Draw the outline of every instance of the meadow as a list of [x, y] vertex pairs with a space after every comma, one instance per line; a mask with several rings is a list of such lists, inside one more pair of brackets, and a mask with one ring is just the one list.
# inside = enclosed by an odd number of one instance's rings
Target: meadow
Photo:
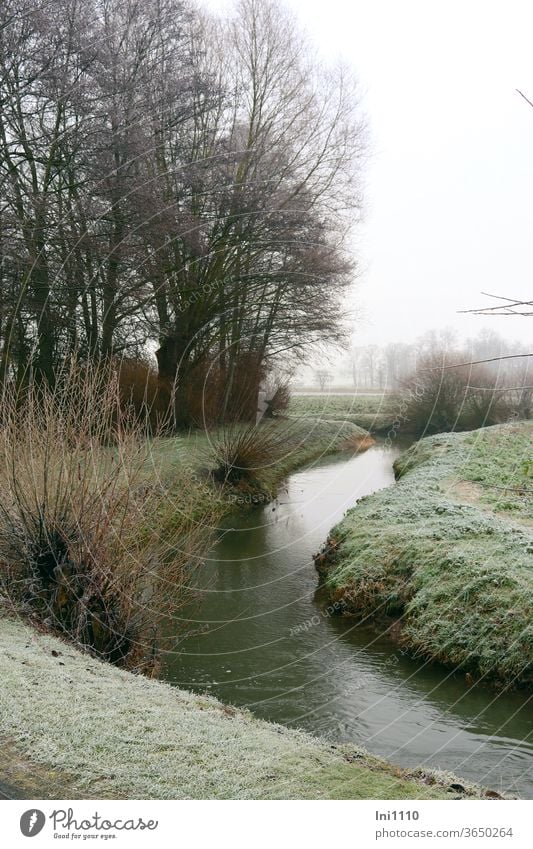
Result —
[[287, 412], [289, 416], [318, 418], [325, 421], [344, 421], [351, 422], [374, 433], [384, 433], [391, 429], [398, 414], [399, 399], [395, 395], [384, 393], [372, 395], [342, 394], [310, 394], [293, 395]]

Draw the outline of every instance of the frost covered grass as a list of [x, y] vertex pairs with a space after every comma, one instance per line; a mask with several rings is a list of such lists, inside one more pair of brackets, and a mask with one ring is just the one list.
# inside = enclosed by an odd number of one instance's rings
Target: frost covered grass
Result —
[[[0, 781], [12, 782], [30, 798], [258, 798], [332, 799], [355, 798], [405, 799], [483, 797], [485, 792], [449, 774], [423, 770], [404, 771], [351, 746], [335, 746], [303, 733], [266, 723], [249, 713], [126, 671], [79, 652], [71, 643], [41, 632], [5, 613], [0, 605], [0, 736], [8, 745], [8, 758], [0, 761]], [[351, 423], [303, 422], [293, 429], [294, 441], [272, 469], [273, 481], [309, 459], [348, 447], [362, 448], [369, 436]], [[144, 469], [146, 481], [170, 484], [180, 473], [195, 473], [212, 457], [211, 434], [195, 435], [171, 440], [156, 440]], [[186, 494], [188, 516], [205, 515], [204, 499], [215, 499], [218, 514], [220, 497], [208, 480]]]
[[343, 421], [350, 422], [374, 432], [381, 432], [390, 429], [396, 417], [398, 404], [395, 395], [382, 393], [374, 395], [341, 395], [313, 394], [296, 396], [292, 396], [287, 415], [297, 417], [310, 417], [325, 421]]
[[[38, 798], [70, 798], [235, 798], [281, 799], [330, 798], [432, 799], [483, 796], [485, 792], [448, 774], [417, 770], [406, 772], [353, 747], [335, 746], [308, 735], [259, 720], [248, 713], [223, 704], [211, 698], [200, 696], [124, 671], [80, 653], [70, 645], [2, 614], [0, 618], [0, 737], [10, 742], [11, 764], [15, 753], [26, 759], [25, 772], [45, 777]], [[7, 775], [21, 782], [24, 771]], [[34, 784], [28, 799], [37, 796]], [[0, 759], [0, 781], [5, 779]]]
[[400, 641], [415, 654], [459, 668], [482, 679], [509, 686], [533, 685], [533, 555], [531, 462], [533, 453], [533, 422], [497, 426], [463, 434], [444, 434], [422, 440], [400, 457], [395, 466], [400, 479], [396, 486], [362, 500], [332, 531], [326, 551], [316, 559], [330, 597], [343, 603], [346, 613], [381, 621], [386, 616], [401, 617]]

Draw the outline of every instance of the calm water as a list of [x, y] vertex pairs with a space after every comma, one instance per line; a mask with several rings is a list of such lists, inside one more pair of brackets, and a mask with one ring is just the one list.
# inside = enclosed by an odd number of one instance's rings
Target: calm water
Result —
[[179, 686], [216, 695], [220, 700], [249, 708], [259, 716], [339, 741], [351, 741], [404, 766], [426, 765], [451, 771], [490, 786], [533, 798], [533, 700], [522, 693], [502, 695], [485, 687], [467, 688], [463, 676], [437, 666], [410, 660], [385, 638], [346, 619], [326, 615], [316, 596], [317, 576], [312, 560], [334, 523], [361, 497], [394, 483], [392, 463], [398, 452], [378, 445], [358, 457], [339, 456], [318, 463], [290, 477], [277, 502], [239, 518], [236, 526], [222, 533], [199, 577], [203, 588], [200, 604], [186, 624], [197, 632], [178, 643], [167, 657], [166, 678]]

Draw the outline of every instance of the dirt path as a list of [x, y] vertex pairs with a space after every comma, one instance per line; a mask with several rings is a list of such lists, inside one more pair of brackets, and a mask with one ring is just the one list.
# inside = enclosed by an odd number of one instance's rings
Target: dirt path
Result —
[[0, 800], [23, 799], [65, 799], [72, 798], [74, 791], [77, 798], [86, 798], [86, 794], [80, 793], [75, 790], [77, 783], [58, 771], [49, 769], [39, 764], [30, 761], [22, 756], [16, 746], [10, 741], [2, 739], [0, 749]]

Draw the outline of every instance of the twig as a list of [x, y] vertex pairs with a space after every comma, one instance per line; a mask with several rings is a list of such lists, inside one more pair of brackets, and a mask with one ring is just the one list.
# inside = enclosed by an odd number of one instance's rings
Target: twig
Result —
[[517, 89], [516, 88], [516, 92], [533, 108], [533, 104], [529, 99], [521, 90]]
[[533, 386], [506, 387], [497, 388], [493, 387], [481, 387], [477, 386], [467, 385], [466, 388], [469, 389], [481, 391], [494, 392], [520, 391], [525, 390], [532, 390]]
[[[517, 315], [528, 316], [533, 315], [533, 312], [528, 311], [524, 312], [517, 312], [516, 309], [520, 307], [533, 306], [533, 301], [521, 300], [493, 294], [485, 292], [481, 292], [484, 296], [507, 302], [509, 306], [505, 307], [500, 304], [493, 307], [488, 307], [457, 311], [462, 314], [497, 315]], [[497, 312], [500, 310], [505, 310], [502, 312]]]
[[421, 369], [421, 371], [426, 371], [445, 370], [484, 363], [517, 358], [526, 358], [533, 357], [533, 353], [525, 353], [519, 354], [506, 355], [488, 358], [475, 361], [471, 361], [449, 365], [445, 365], [426, 368]]

